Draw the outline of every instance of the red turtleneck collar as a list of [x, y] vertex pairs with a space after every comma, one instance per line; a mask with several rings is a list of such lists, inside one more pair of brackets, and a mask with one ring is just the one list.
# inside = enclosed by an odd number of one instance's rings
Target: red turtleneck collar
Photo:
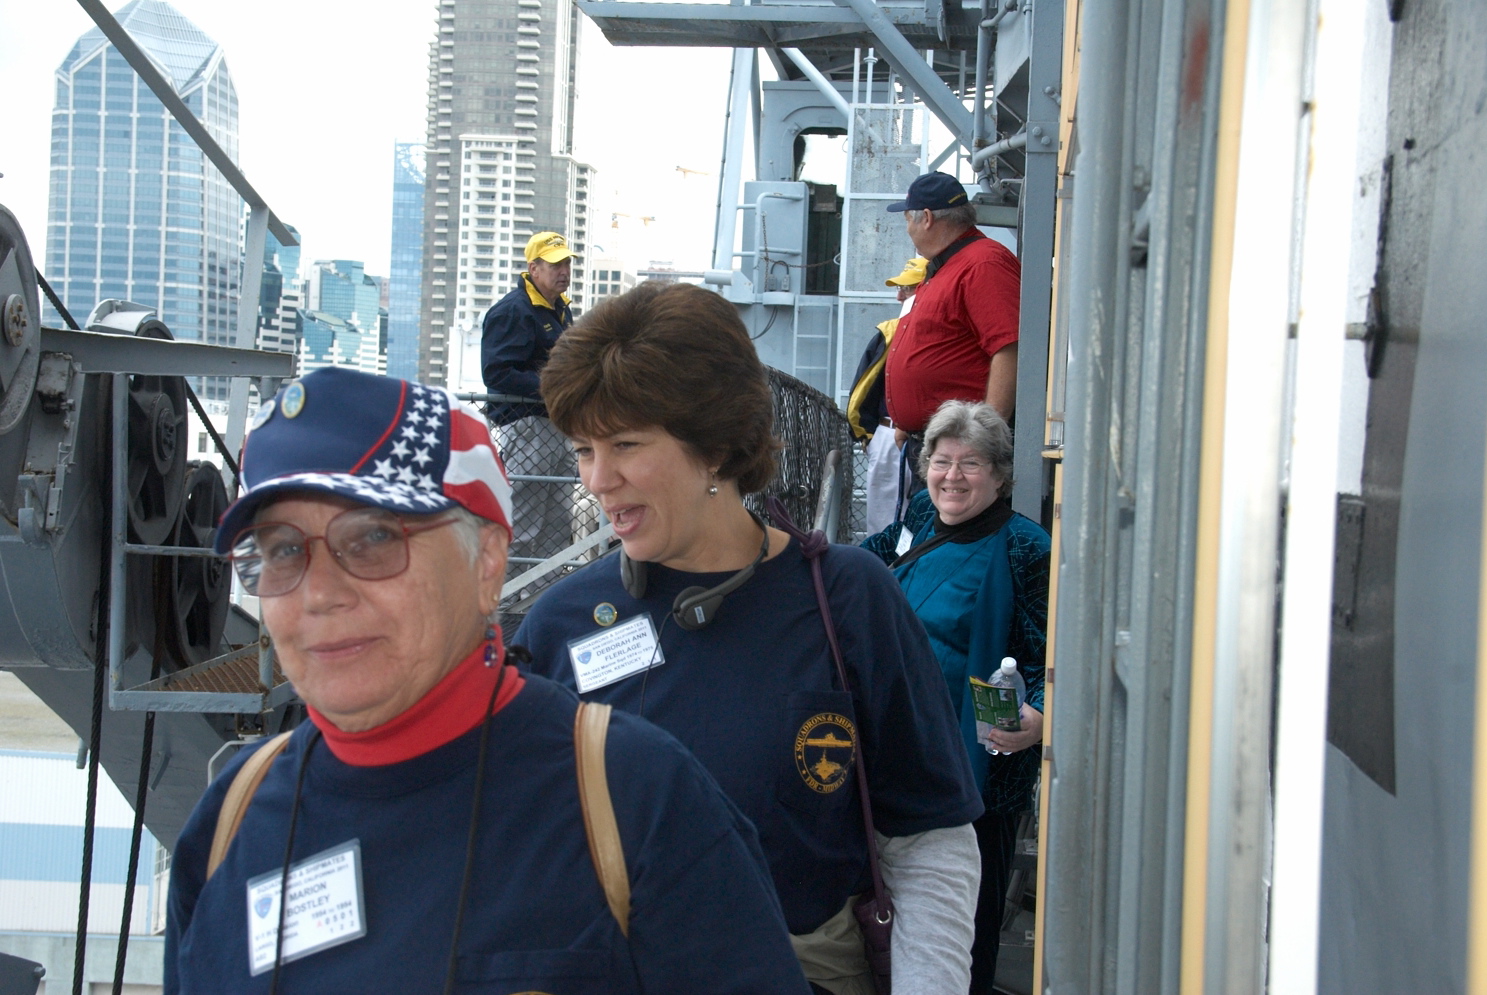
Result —
[[396, 764], [423, 755], [462, 736], [480, 723], [502, 670], [507, 672], [491, 714], [500, 710], [517, 695], [526, 682], [517, 670], [504, 664], [504, 650], [497, 636], [498, 657], [495, 665], [487, 667], [484, 661], [486, 643], [481, 643], [476, 649], [410, 708], [382, 725], [360, 732], [344, 732], [313, 707], [307, 706], [308, 715], [321, 732], [328, 747], [339, 760], [353, 766], [366, 767]]

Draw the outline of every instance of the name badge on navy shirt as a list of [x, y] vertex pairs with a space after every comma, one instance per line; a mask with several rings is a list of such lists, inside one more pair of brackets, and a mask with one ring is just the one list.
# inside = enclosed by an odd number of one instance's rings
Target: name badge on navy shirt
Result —
[[579, 694], [601, 688], [665, 662], [654, 625], [649, 614], [643, 613], [630, 619], [586, 636], [572, 640], [567, 644]]
[[[288, 878], [288, 904], [283, 917], [283, 964], [366, 935], [359, 840], [352, 840], [292, 864]], [[248, 880], [246, 890], [248, 909], [248, 948], [251, 973], [254, 977], [272, 969], [278, 944], [282, 869], [276, 869]]]

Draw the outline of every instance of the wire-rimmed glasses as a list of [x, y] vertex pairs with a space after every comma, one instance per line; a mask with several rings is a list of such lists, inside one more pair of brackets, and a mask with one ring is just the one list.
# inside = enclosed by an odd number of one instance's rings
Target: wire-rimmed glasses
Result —
[[324, 542], [334, 561], [351, 576], [364, 580], [386, 580], [404, 573], [409, 565], [408, 537], [453, 523], [456, 519], [451, 517], [410, 525], [391, 511], [366, 506], [341, 512], [327, 523], [325, 535], [309, 536], [292, 523], [260, 522], [241, 531], [228, 554], [247, 593], [261, 598], [281, 596], [296, 589], [308, 570], [311, 544], [317, 539]]
[[968, 457], [957, 460], [942, 456], [931, 458], [928, 465], [931, 469], [939, 473], [949, 473], [952, 468], [958, 466], [962, 475], [966, 477], [976, 477], [987, 471], [989, 467], [988, 463], [972, 457]]

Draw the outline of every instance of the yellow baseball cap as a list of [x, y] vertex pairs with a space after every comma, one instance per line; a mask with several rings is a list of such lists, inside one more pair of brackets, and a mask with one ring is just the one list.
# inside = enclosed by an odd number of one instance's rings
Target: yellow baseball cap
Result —
[[526, 262], [530, 263], [537, 259], [553, 264], [559, 263], [570, 258], [573, 254], [565, 237], [557, 232], [546, 231], [537, 233], [530, 238], [525, 249]]
[[915, 286], [923, 282], [925, 278], [928, 260], [924, 257], [917, 256], [907, 261], [903, 271], [898, 275], [885, 281], [885, 285], [902, 287]]

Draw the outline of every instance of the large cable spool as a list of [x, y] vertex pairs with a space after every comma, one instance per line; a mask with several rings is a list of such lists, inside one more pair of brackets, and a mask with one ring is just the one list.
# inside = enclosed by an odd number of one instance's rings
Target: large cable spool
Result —
[[8, 433], [19, 424], [30, 407], [30, 400], [35, 386], [40, 354], [40, 314], [38, 286], [33, 261], [24, 235], [13, 214], [0, 205], [0, 434]]
[[[228, 612], [231, 584], [228, 562], [218, 557], [174, 556], [161, 558], [162, 582], [158, 588], [164, 601], [157, 608], [157, 624], [164, 625], [171, 655], [184, 666], [202, 662], [219, 653]], [[206, 462], [192, 462], [186, 473], [178, 516], [170, 545], [203, 549], [212, 548], [216, 525], [230, 501], [218, 467]]]
[[[130, 375], [129, 379], [128, 422], [128, 525], [131, 541], [153, 545], [164, 544], [177, 525], [188, 459], [186, 382], [179, 376]], [[129, 302], [109, 299], [99, 303], [88, 318], [87, 330], [129, 334], [144, 338], [174, 339], [166, 325], [157, 318], [153, 309]]]

